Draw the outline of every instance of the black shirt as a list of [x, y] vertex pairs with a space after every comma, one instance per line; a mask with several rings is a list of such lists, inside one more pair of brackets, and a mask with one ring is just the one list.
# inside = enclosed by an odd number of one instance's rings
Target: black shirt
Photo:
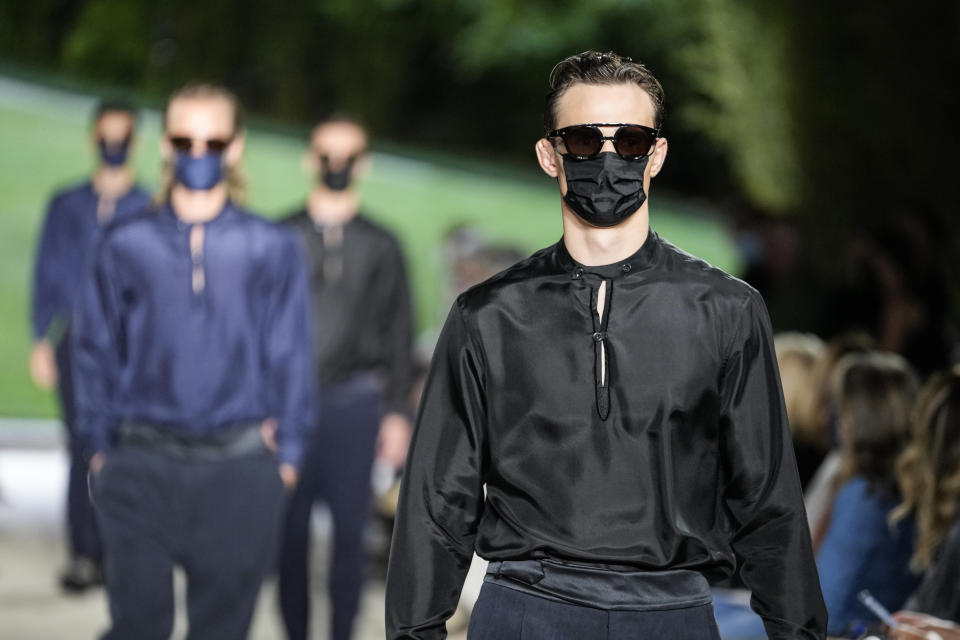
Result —
[[335, 384], [357, 374], [372, 372], [379, 374], [384, 380], [384, 411], [408, 413], [412, 368], [412, 310], [404, 260], [399, 244], [390, 232], [359, 214], [340, 227], [324, 227], [316, 224], [304, 208], [283, 221], [295, 228], [302, 238], [307, 258], [313, 309], [315, 355], [321, 382]]
[[956, 518], [940, 547], [935, 561], [927, 571], [920, 586], [907, 604], [906, 608], [947, 620], [960, 623], [960, 512]]
[[[738, 566], [771, 638], [825, 638], [826, 619], [781, 392], [768, 317], [761, 296], [749, 286], [651, 234], [638, 252], [624, 261], [601, 267], [585, 267], [572, 260], [562, 240], [460, 296], [446, 321], [433, 359], [402, 486], [387, 583], [387, 638], [442, 638], [444, 621], [453, 613], [473, 550], [488, 560], [552, 558], [653, 570], [692, 569], [714, 579], [731, 575]], [[607, 280], [604, 319], [597, 315], [597, 292]]]

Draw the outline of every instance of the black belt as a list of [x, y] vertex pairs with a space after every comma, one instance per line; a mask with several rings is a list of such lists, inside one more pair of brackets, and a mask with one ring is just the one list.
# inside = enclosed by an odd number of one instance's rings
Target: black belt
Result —
[[184, 459], [212, 461], [223, 460], [261, 453], [267, 450], [261, 432], [261, 423], [243, 423], [202, 435], [189, 434], [155, 424], [128, 422], [120, 427], [118, 439], [119, 444], [125, 447], [141, 448]]
[[654, 611], [686, 608], [711, 604], [712, 598], [708, 582], [700, 573], [688, 570], [642, 571], [572, 563], [549, 559], [536, 560], [504, 561], [490, 562], [485, 580], [534, 595], [604, 610]]

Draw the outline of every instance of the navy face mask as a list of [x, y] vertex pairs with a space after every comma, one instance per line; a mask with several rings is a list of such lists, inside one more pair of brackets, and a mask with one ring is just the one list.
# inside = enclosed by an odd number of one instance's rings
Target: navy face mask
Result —
[[127, 161], [130, 141], [129, 137], [118, 143], [109, 144], [101, 137], [98, 141], [99, 153], [104, 164], [113, 167], [123, 166]]
[[223, 180], [223, 167], [222, 154], [207, 152], [197, 158], [186, 152], [177, 152], [176, 157], [175, 173], [177, 181], [192, 190], [210, 190]]
[[341, 191], [345, 190], [350, 186], [352, 175], [352, 169], [356, 159], [355, 157], [350, 157], [342, 168], [335, 171], [331, 170], [329, 157], [325, 156], [321, 156], [321, 179], [324, 185], [332, 191]]
[[626, 160], [612, 152], [603, 152], [593, 158], [579, 160], [565, 154], [563, 163], [567, 186], [567, 192], [564, 199], [573, 211], [589, 224], [599, 227], [615, 226], [637, 211], [647, 198], [642, 183], [649, 156], [644, 156], [636, 160]]

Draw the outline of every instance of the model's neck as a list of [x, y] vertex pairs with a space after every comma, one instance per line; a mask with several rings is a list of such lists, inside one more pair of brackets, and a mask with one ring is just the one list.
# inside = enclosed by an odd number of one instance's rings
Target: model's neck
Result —
[[191, 224], [202, 224], [208, 222], [217, 216], [224, 208], [228, 200], [228, 193], [226, 183], [222, 182], [210, 190], [191, 190], [180, 184], [175, 185], [171, 192], [171, 205], [176, 216], [184, 222]]
[[579, 263], [588, 266], [598, 266], [612, 264], [626, 259], [638, 251], [646, 241], [649, 231], [649, 221], [646, 202], [639, 210], [616, 227], [601, 228], [589, 225], [563, 204], [563, 216], [564, 244], [571, 257]]
[[134, 182], [134, 177], [133, 173], [126, 165], [118, 167], [112, 167], [105, 165], [100, 165], [95, 171], [91, 179], [94, 191], [102, 198], [111, 199], [118, 199], [130, 190]]
[[320, 184], [313, 188], [308, 196], [307, 207], [308, 214], [316, 223], [326, 226], [335, 226], [344, 224], [356, 216], [359, 206], [359, 200], [355, 192], [351, 189], [340, 191], [333, 191]]

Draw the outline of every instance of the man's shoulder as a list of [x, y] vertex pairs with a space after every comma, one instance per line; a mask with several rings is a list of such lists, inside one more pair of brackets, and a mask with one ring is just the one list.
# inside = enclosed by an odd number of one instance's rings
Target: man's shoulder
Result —
[[708, 286], [715, 295], [745, 304], [760, 295], [756, 289], [743, 280], [712, 264], [706, 260], [684, 250], [661, 237], [660, 241], [664, 257], [665, 273], [678, 284], [687, 284], [698, 289], [704, 285]]
[[244, 207], [233, 205], [235, 219], [253, 234], [267, 242], [280, 244], [286, 246], [299, 243], [297, 234], [291, 223], [287, 222], [288, 218], [293, 218], [297, 214], [277, 219], [269, 219]]
[[382, 223], [369, 217], [366, 213], [361, 212], [351, 221], [349, 229], [354, 232], [384, 246], [391, 246], [399, 248], [400, 244], [396, 235], [392, 230]]
[[157, 209], [148, 204], [141, 208], [123, 216], [116, 217], [104, 226], [102, 237], [102, 244], [122, 243], [131, 237], [142, 233], [158, 225], [159, 221]]
[[60, 188], [51, 195], [49, 202], [49, 207], [51, 212], [69, 207], [81, 199], [85, 198], [92, 190], [91, 184], [89, 179]]
[[554, 245], [540, 250], [483, 281], [469, 288], [458, 296], [458, 303], [464, 312], [475, 312], [504, 300], [504, 292], [529, 283], [548, 274], [548, 263], [554, 249]]

